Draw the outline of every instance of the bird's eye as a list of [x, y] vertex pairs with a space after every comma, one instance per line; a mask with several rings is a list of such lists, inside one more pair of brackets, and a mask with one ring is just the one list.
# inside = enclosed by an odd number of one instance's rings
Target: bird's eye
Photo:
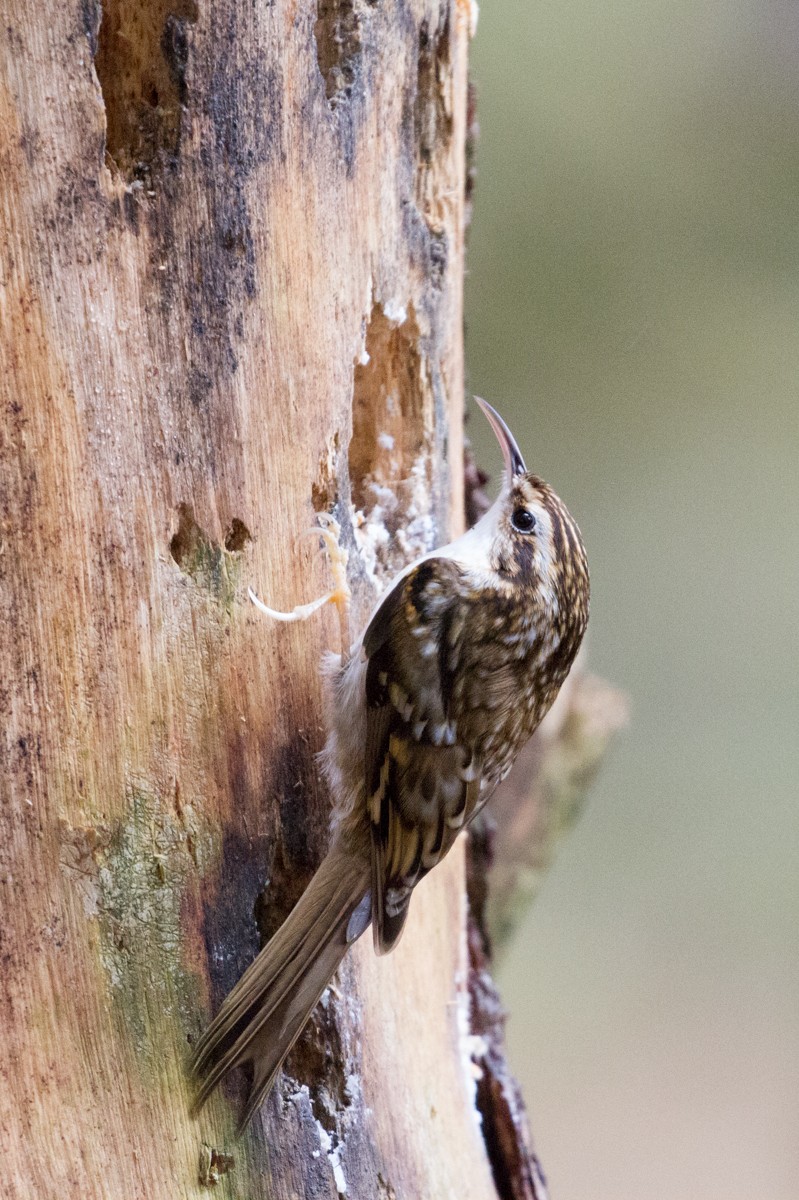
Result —
[[536, 523], [534, 515], [527, 509], [523, 507], [519, 507], [513, 511], [511, 521], [513, 528], [519, 532], [524, 533], [530, 533], [535, 529]]

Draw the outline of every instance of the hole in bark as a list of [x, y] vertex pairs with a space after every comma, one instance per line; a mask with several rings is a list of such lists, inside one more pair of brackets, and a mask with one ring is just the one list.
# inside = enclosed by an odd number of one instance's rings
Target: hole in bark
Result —
[[204, 1142], [201, 1147], [199, 1163], [198, 1180], [201, 1186], [208, 1187], [215, 1186], [220, 1180], [222, 1176], [230, 1172], [235, 1167], [235, 1158], [208, 1145]]
[[246, 544], [252, 540], [250, 532], [244, 523], [237, 518], [233, 518], [225, 537], [225, 549], [229, 552], [239, 552], [243, 550]]
[[186, 103], [186, 70], [188, 54], [187, 26], [197, 21], [198, 11], [195, 0], [142, 0], [138, 4], [125, 0], [102, 0], [95, 64], [105, 104], [107, 121], [106, 150], [108, 157], [127, 179], [150, 180], [157, 166], [175, 157], [179, 150], [182, 110]]
[[233, 520], [223, 546], [210, 537], [198, 524], [189, 505], [181, 504], [178, 508], [178, 528], [169, 541], [170, 554], [179, 568], [199, 586], [209, 592], [228, 612], [232, 611], [241, 568], [241, 560], [233, 556], [233, 552], [242, 548], [251, 537], [245, 525], [237, 519]]
[[349, 469], [352, 499], [356, 512], [355, 530], [368, 570], [394, 567], [409, 554], [420, 553], [428, 548], [435, 533], [431, 513], [431, 471], [430, 454], [433, 400], [426, 359], [420, 347], [421, 333], [412, 307], [407, 311], [375, 303], [366, 332], [365, 353], [354, 370], [352, 436], [349, 447]]
[[178, 507], [179, 521], [178, 529], [170, 541], [170, 552], [174, 560], [183, 571], [189, 571], [189, 565], [196, 556], [203, 538], [202, 532], [193, 517], [191, 510], [188, 505], [183, 504]]
[[314, 31], [319, 69], [324, 79], [327, 99], [332, 109], [350, 97], [357, 73], [362, 46], [360, 17], [354, 0], [317, 0], [317, 18]]
[[349, 467], [354, 505], [365, 510], [372, 506], [380, 489], [394, 486], [408, 475], [425, 443], [423, 424], [422, 360], [419, 348], [419, 328], [412, 310], [389, 317], [380, 304], [374, 304], [367, 330], [364, 360], [355, 366], [353, 394], [353, 430], [349, 450]]

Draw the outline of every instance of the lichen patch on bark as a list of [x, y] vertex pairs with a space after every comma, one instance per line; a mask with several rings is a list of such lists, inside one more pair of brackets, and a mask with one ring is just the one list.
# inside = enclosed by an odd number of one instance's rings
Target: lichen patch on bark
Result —
[[186, 1030], [195, 1028], [200, 1004], [198, 980], [185, 964], [181, 909], [185, 886], [210, 854], [210, 837], [202, 828], [196, 814], [183, 809], [180, 817], [170, 805], [140, 788], [129, 789], [125, 819], [110, 828], [62, 830], [62, 865], [68, 878], [80, 893], [88, 916], [95, 916], [99, 927], [99, 950], [109, 989], [141, 1070], [148, 1064], [158, 1076], [160, 1055], [173, 1040], [175, 1016]]
[[181, 570], [215, 599], [227, 613], [231, 612], [240, 582], [241, 568], [241, 553], [251, 537], [247, 528], [239, 518], [233, 518], [226, 535], [224, 544], [220, 545], [204, 532], [195, 520], [190, 506], [181, 503], [178, 509], [178, 528], [169, 541], [170, 554]]

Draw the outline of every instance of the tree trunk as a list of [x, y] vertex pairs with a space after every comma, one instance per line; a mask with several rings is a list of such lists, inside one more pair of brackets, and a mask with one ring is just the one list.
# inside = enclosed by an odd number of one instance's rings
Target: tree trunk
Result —
[[321, 744], [319, 657], [338, 638], [333, 614], [293, 628], [269, 624], [245, 600], [248, 583], [279, 608], [313, 598], [329, 581], [315, 543], [296, 539], [322, 509], [336, 514], [349, 550], [355, 621], [363, 621], [390, 572], [446, 537], [461, 510], [462, 309], [468, 4], [461, 0], [258, 0], [60, 0], [10, 0], [3, 17], [0, 89], [2, 279], [0, 501], [0, 704], [2, 708], [0, 1115], [4, 1195], [12, 1197], [190, 1197], [220, 1178], [220, 1194], [241, 1197], [456, 1198], [495, 1195], [477, 1111], [469, 1020], [462, 847], [420, 887], [402, 945], [379, 961], [365, 938], [350, 956], [253, 1129], [234, 1143], [236, 1082], [192, 1120], [185, 1066], [195, 1034], [306, 885], [326, 846], [329, 804], [314, 761]]
[[328, 568], [313, 541], [297, 540], [319, 511], [334, 513], [349, 551], [354, 624], [363, 623], [385, 583], [402, 564], [456, 532], [463, 512], [462, 298], [467, 136], [466, 55], [472, 13], [467, 0], [138, 0], [8, 0], [0, 41], [0, 711], [3, 721], [0, 773], [0, 1146], [4, 1197], [176, 1200], [211, 1186], [238, 1200], [347, 1196], [354, 1200], [543, 1200], [545, 1189], [501, 1050], [503, 1014], [486, 969], [486, 863], [500, 849], [495, 929], [506, 930], [620, 712], [602, 700], [598, 726], [573, 688], [496, 804], [493, 836], [476, 829], [470, 859], [471, 918], [467, 923], [463, 842], [420, 886], [399, 949], [378, 961], [366, 937], [351, 952], [250, 1131], [238, 1144], [232, 1136], [242, 1080], [231, 1079], [197, 1120], [190, 1117], [186, 1065], [197, 1032], [300, 895], [326, 849], [329, 802], [313, 757], [322, 745], [319, 660], [339, 636], [332, 613], [289, 627], [268, 623], [246, 600], [248, 583], [278, 608], [309, 600], [328, 587]]

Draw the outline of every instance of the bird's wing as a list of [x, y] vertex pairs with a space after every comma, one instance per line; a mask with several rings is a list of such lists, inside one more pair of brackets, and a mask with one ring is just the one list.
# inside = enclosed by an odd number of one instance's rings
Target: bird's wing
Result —
[[390, 951], [402, 931], [412, 888], [447, 853], [461, 828], [472, 816], [480, 793], [480, 773], [473, 749], [460, 737], [453, 696], [464, 644], [464, 613], [471, 586], [464, 571], [450, 559], [434, 558], [425, 560], [398, 581], [376, 612], [364, 636], [367, 667], [366, 793], [372, 832], [372, 882], [374, 938], [378, 952]]

